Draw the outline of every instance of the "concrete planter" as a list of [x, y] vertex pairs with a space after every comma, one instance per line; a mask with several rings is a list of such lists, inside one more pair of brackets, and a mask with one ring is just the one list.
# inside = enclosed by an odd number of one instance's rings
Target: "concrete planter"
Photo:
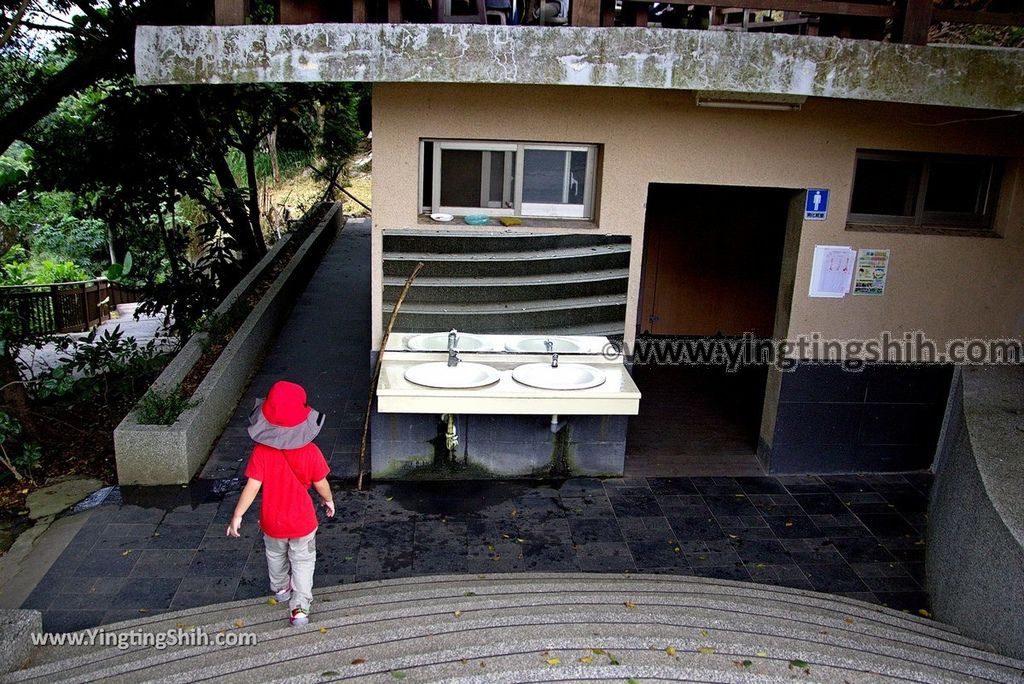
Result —
[[[135, 412], [130, 412], [114, 431], [115, 452], [119, 484], [155, 485], [187, 483], [205, 461], [215, 440], [224, 429], [249, 381], [276, 335], [295, 298], [313, 274], [322, 256], [343, 225], [340, 203], [335, 203], [313, 230], [244, 321], [204, 378], [192, 397], [197, 405], [181, 414], [175, 423], [168, 426], [138, 424]], [[166, 391], [181, 383], [202, 355], [206, 333], [199, 333], [191, 338], [151, 387], [157, 391]], [[216, 309], [217, 314], [225, 314], [246, 295], [253, 282], [275, 263], [281, 250], [295, 235], [283, 237]]]

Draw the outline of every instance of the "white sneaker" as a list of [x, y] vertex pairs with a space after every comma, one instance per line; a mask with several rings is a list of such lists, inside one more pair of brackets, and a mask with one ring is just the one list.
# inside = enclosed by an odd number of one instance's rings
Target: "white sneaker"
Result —
[[300, 608], [296, 608], [291, 611], [291, 615], [289, 621], [292, 626], [302, 626], [308, 624], [309, 620], [308, 619], [307, 613]]
[[274, 598], [279, 602], [283, 602], [288, 601], [291, 597], [292, 592], [292, 588], [290, 578], [289, 582], [286, 587], [282, 589], [274, 591]]

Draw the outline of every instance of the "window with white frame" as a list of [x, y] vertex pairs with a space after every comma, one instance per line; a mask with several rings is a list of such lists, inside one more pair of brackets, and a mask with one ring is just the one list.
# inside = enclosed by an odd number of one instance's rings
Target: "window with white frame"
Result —
[[910, 229], [954, 229], [974, 231], [988, 231], [992, 229], [1002, 162], [998, 159], [988, 157], [871, 151], [858, 151], [855, 169], [848, 223], [850, 228], [865, 225], [892, 230]]
[[489, 141], [424, 140], [421, 144], [421, 209], [429, 213], [476, 214], [546, 218], [592, 219], [597, 150], [596, 145], [549, 143], [514, 143]]

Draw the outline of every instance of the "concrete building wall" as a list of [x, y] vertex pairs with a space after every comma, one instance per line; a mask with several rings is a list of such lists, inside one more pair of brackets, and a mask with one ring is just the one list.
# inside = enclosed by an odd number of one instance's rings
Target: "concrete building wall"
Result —
[[[377, 345], [381, 331], [381, 230], [416, 227], [418, 208], [419, 140], [423, 138], [483, 139], [596, 143], [601, 147], [594, 231], [633, 236], [625, 339], [631, 342], [638, 307], [647, 185], [652, 182], [793, 188], [822, 187], [832, 189], [828, 220], [803, 222], [796, 262], [794, 293], [788, 329], [789, 337], [817, 332], [828, 338], [875, 338], [882, 332], [923, 331], [940, 344], [957, 337], [1024, 336], [1024, 172], [1024, 126], [1018, 117], [993, 116], [986, 112], [904, 105], [811, 99], [797, 112], [707, 109], [696, 107], [693, 94], [684, 92], [542, 86], [505, 86], [375, 83], [374, 92], [373, 339]], [[846, 216], [857, 149], [875, 149], [992, 155], [1010, 158], [1003, 180], [996, 226], [999, 238], [879, 233], [846, 230]], [[893, 249], [886, 293], [883, 297], [807, 298], [813, 248], [821, 244]], [[556, 230], [523, 226], [524, 231], [552, 232]]]

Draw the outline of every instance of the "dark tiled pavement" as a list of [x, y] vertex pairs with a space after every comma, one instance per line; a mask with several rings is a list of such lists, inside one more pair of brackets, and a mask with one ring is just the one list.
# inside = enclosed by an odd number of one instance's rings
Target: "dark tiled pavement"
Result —
[[[348, 480], [334, 483], [338, 516], [320, 525], [316, 585], [428, 574], [539, 571], [643, 572], [686, 574], [733, 579], [845, 594], [913, 611], [926, 607], [923, 537], [930, 475], [886, 475], [882, 476], [597, 479], [582, 478], [547, 484], [500, 482], [378, 484], [357, 493]], [[265, 595], [267, 587], [265, 559], [254, 510], [247, 516], [241, 540], [223, 536], [238, 495], [239, 477], [252, 445], [244, 432], [247, 409], [280, 377], [302, 382], [309, 390], [311, 404], [328, 414], [328, 426], [317, 440], [338, 478], [354, 475], [369, 375], [369, 222], [350, 223], [324, 259], [198, 480], [187, 488], [128, 488], [110, 493], [22, 605], [43, 611], [46, 630], [65, 631], [172, 610]]]
[[[322, 521], [318, 539], [317, 586], [428, 574], [540, 571], [650, 572], [734, 579], [842, 594], [915, 612], [928, 606], [924, 588], [924, 517], [920, 509], [931, 481], [927, 475], [709, 478], [577, 479], [545, 484], [506, 482], [377, 484], [363, 493], [344, 483], [335, 483], [338, 517]], [[143, 506], [153, 491], [132, 492], [99, 507], [23, 606], [43, 610], [45, 629], [59, 631], [182, 608], [266, 595], [266, 566], [253, 512], [247, 516], [241, 540], [223, 536], [238, 495], [237, 490], [224, 494], [191, 492], [194, 502], [171, 508], [167, 504]]]

